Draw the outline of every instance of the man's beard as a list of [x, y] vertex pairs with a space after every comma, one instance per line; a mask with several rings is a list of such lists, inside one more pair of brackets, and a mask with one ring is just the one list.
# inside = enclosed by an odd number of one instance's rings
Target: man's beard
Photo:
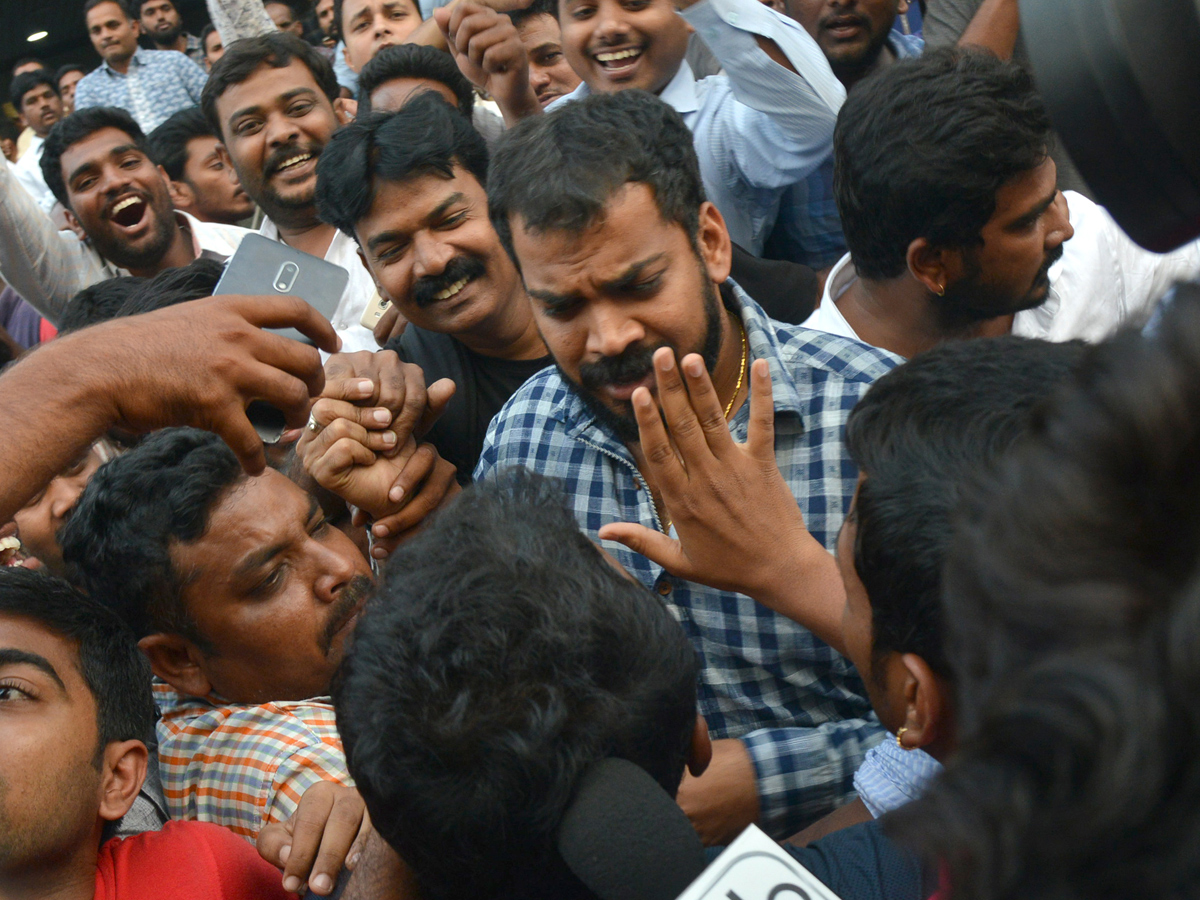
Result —
[[150, 35], [152, 42], [158, 46], [168, 46], [174, 43], [182, 32], [183, 27], [182, 23], [165, 31], [152, 32]]
[[700, 353], [709, 374], [715, 367], [720, 353], [722, 307], [716, 287], [701, 267], [706, 322], [704, 336], [699, 346], [682, 351], [667, 341], [652, 347], [638, 345], [627, 348], [620, 356], [603, 358], [597, 362], [580, 365], [580, 382], [573, 380], [555, 361], [559, 376], [572, 386], [603, 429], [616, 436], [622, 443], [633, 444], [639, 440], [639, 430], [630, 401], [623, 402], [621, 411], [614, 410], [601, 400], [598, 393], [605, 385], [626, 384], [640, 380], [653, 370], [653, 354], [662, 346], [670, 347], [675, 353], [677, 360], [690, 353]]
[[140, 248], [134, 248], [107, 230], [88, 234], [95, 249], [104, 258], [118, 267], [133, 271], [155, 269], [169, 249], [177, 228], [172, 207], [164, 192], [162, 196], [151, 194], [147, 199], [147, 214], [154, 213], [156, 224], [152, 239]]
[[830, 67], [837, 78], [842, 81], [855, 81], [871, 71], [886, 48], [890, 30], [885, 30], [873, 36], [861, 56], [853, 60], [830, 59]]
[[[283, 162], [302, 153], [310, 153], [318, 157], [323, 148], [311, 145], [303, 146], [297, 143], [293, 143], [279, 149], [271, 154], [264, 163], [261, 178], [260, 197], [252, 197], [270, 218], [277, 223], [281, 220], [287, 222], [298, 217], [292, 214], [299, 212], [311, 213], [315, 217], [315, 183], [303, 194], [291, 196], [283, 196], [274, 189], [271, 179]], [[246, 178], [242, 178], [243, 187], [247, 182]], [[239, 178], [243, 174], [239, 171]]]
[[979, 323], [1035, 308], [1044, 303], [1048, 297], [1050, 283], [1049, 270], [1064, 254], [1064, 245], [1060, 245], [1049, 253], [1027, 292], [1016, 298], [993, 287], [980, 283], [981, 268], [973, 254], [969, 252], [963, 256], [967, 266], [967, 274], [955, 284], [947, 287], [943, 296], [931, 295], [941, 330], [947, 333], [961, 332]]

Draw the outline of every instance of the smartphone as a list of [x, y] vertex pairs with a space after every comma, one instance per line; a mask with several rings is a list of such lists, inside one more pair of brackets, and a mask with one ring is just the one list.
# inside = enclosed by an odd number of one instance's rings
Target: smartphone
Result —
[[381, 297], [377, 289], [373, 294], [360, 321], [361, 325], [368, 330], [373, 331], [381, 318], [390, 306], [390, 300]]
[[[332, 319], [348, 283], [349, 273], [342, 267], [256, 234], [245, 235], [237, 250], [228, 262], [214, 294], [262, 295], [281, 294], [297, 296], [306, 301], [327, 319]], [[277, 442], [286, 426], [284, 415], [280, 410], [262, 401], [254, 401], [247, 408], [247, 416], [265, 444]], [[309, 338], [294, 328], [266, 330], [312, 345]]]
[[[306, 301], [330, 321], [339, 305], [349, 279], [349, 273], [342, 267], [257, 234], [251, 234], [244, 237], [238, 249], [230, 259], [215, 290], [215, 294], [265, 295], [280, 294], [297, 296]], [[310, 344], [310, 340], [295, 328], [267, 330]]]

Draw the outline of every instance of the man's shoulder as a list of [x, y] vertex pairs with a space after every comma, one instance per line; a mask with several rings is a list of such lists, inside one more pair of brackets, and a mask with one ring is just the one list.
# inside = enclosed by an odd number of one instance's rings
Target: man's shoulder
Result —
[[573, 389], [562, 377], [555, 367], [550, 366], [535, 373], [518, 388], [497, 414], [495, 422], [498, 426], [520, 422], [527, 427], [536, 422], [543, 427], [567, 424], [563, 416], [566, 410], [572, 405]]
[[792, 378], [832, 385], [856, 385], [868, 386], [904, 360], [885, 350], [867, 345], [853, 339], [799, 325], [793, 325], [770, 320], [776, 338], [781, 364]]
[[97, 861], [97, 898], [104, 900], [136, 900], [143, 898], [208, 898], [243, 897], [281, 898], [292, 896], [283, 891], [278, 871], [259, 856], [253, 845], [228, 829], [212, 823], [188, 820], [167, 822], [161, 830], [110, 840], [102, 846]]
[[186, 697], [156, 684], [155, 697], [161, 711], [160, 733], [163, 743], [160, 753], [165, 757], [172, 754], [167, 745], [173, 738], [187, 742], [209, 740], [218, 735], [223, 743], [240, 738], [250, 742], [280, 742], [291, 745], [337, 740], [336, 721], [333, 705], [329, 698], [313, 698], [301, 701], [269, 702], [258, 704], [217, 704], [202, 698]]

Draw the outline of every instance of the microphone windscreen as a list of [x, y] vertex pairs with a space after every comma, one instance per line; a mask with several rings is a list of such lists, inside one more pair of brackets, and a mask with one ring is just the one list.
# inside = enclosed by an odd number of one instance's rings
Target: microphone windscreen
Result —
[[707, 866], [705, 851], [691, 823], [672, 797], [642, 768], [626, 760], [611, 758], [598, 762], [585, 773], [560, 825], [557, 844], [562, 859], [581, 882], [601, 900], [675, 900]]

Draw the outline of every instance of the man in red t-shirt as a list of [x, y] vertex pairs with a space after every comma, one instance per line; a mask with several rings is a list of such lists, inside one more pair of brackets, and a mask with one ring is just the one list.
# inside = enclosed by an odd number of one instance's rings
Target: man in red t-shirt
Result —
[[259, 857], [252, 845], [220, 826], [190, 821], [171, 822], [162, 830], [101, 844], [106, 824], [120, 819], [131, 807], [146, 774], [148, 752], [140, 738], [151, 733], [155, 720], [148, 664], [125, 626], [111, 613], [54, 577], [21, 568], [0, 569], [0, 899], [53, 895], [61, 900], [207, 900], [211, 898], [295, 898], [283, 890], [279, 871]]

